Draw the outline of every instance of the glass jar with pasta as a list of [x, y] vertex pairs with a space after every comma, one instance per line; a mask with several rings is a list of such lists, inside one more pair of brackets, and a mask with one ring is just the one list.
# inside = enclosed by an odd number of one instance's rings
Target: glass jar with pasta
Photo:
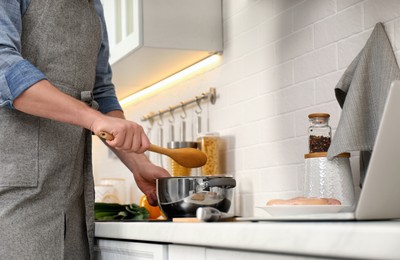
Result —
[[218, 133], [206, 133], [208, 134], [203, 134], [198, 137], [199, 146], [200, 150], [204, 152], [207, 156], [207, 161], [205, 165], [201, 167], [201, 175], [205, 176], [206, 175], [217, 175], [221, 174], [220, 171], [220, 160], [219, 156], [220, 150], [220, 138]]

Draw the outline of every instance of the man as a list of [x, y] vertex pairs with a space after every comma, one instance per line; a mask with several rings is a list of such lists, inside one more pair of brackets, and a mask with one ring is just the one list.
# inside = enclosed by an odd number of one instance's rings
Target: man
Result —
[[110, 133], [116, 138], [106, 143], [132, 172], [138, 185], [147, 196], [151, 204], [156, 204], [155, 179], [169, 175], [165, 170], [150, 163], [143, 153], [149, 146], [149, 141], [140, 125], [126, 120], [116, 98], [108, 59], [107, 34], [100, 0], [9, 0], [0, 2], [0, 189], [0, 259], [88, 259], [93, 257], [93, 241], [94, 229], [93, 210], [94, 196], [91, 166], [91, 133], [98, 134], [102, 130]]

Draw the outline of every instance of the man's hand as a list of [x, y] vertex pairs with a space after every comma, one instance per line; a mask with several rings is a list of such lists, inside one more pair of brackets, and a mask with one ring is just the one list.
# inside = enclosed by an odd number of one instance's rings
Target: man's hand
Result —
[[157, 199], [156, 182], [157, 179], [167, 177], [171, 177], [169, 173], [164, 169], [160, 167], [153, 164], [147, 159], [140, 159], [137, 169], [133, 172], [134, 178], [138, 186], [142, 192], [146, 195], [147, 199], [152, 206], [156, 206], [158, 203]]
[[150, 142], [142, 127], [138, 124], [134, 122], [111, 116], [103, 116], [98, 118], [93, 122], [91, 126], [91, 130], [98, 136], [101, 131], [105, 131], [113, 136], [113, 140], [108, 140], [107, 144], [114, 149], [129, 152], [139, 153], [143, 153], [149, 148]]
[[[158, 203], [157, 199], [156, 184], [156, 180], [160, 178], [171, 177], [169, 173], [164, 169], [151, 163], [144, 153], [131, 153], [124, 150], [120, 150], [110, 147], [119, 158], [127, 167], [133, 174], [136, 182], [139, 188], [146, 196], [150, 204], [151, 205], [156, 206]], [[111, 117], [123, 119], [124, 117], [122, 111], [113, 111], [107, 114], [107, 115]], [[108, 140], [106, 144], [109, 144]]]

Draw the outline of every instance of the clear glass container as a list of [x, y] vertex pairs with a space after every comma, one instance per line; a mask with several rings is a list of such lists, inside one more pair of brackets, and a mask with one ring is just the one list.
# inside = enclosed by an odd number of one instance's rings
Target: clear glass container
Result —
[[309, 139], [309, 153], [322, 152], [327, 152], [331, 143], [331, 128], [329, 125], [329, 121], [330, 115], [326, 113], [313, 113], [308, 116], [310, 125], [308, 129]]
[[200, 150], [204, 152], [205, 153], [207, 157], [207, 161], [205, 165], [201, 167], [201, 174], [202, 176], [211, 175], [217, 175], [221, 174], [220, 171], [220, 159], [219, 155], [220, 151], [220, 137], [218, 133], [207, 133], [199, 136], [197, 140], [198, 140], [200, 148]]
[[350, 206], [354, 205], [354, 187], [349, 158], [351, 154], [347, 153], [343, 153], [338, 155], [331, 160], [328, 160], [326, 152], [321, 152], [317, 153], [305, 154], [305, 168], [304, 191], [304, 197], [313, 198], [333, 198], [339, 200], [343, 206]]
[[[122, 178], [102, 178], [98, 181], [97, 185], [111, 186], [112, 188], [112, 192], [108, 193], [106, 197], [105, 194], [103, 198], [103, 202], [114, 203], [125, 204], [129, 203], [130, 198], [129, 193], [129, 188], [128, 190], [126, 179]], [[107, 197], [107, 200], [104, 199]]]

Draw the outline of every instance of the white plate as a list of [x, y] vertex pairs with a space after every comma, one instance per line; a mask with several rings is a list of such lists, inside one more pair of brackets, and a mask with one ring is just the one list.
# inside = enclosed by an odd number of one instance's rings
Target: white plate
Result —
[[334, 205], [271, 205], [273, 206], [257, 207], [266, 211], [273, 216], [283, 216], [304, 215], [317, 214], [330, 213], [347, 212], [352, 211], [353, 207], [352, 206]]

